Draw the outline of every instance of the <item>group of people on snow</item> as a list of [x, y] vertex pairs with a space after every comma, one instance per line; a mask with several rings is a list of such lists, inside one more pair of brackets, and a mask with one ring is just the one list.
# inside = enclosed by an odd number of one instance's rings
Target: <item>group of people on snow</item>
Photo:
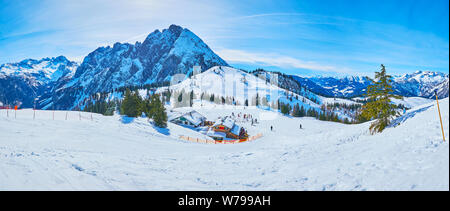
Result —
[[233, 111], [231, 116], [236, 120], [242, 121], [245, 122], [251, 122], [251, 125], [257, 124], [258, 123], [257, 118], [252, 118], [254, 117], [250, 114], [245, 114], [245, 113], [243, 114], [240, 112], [235, 115]]

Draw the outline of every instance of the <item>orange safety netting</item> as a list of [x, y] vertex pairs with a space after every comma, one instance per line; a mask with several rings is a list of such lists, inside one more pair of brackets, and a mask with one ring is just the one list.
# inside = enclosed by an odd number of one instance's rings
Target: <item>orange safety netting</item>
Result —
[[190, 137], [181, 135], [179, 138], [183, 140], [199, 143], [212, 144], [232, 144], [245, 142], [252, 141], [258, 138], [262, 137], [262, 133], [258, 133], [257, 135], [253, 136], [250, 137], [246, 139], [228, 140], [211, 140], [195, 138]]

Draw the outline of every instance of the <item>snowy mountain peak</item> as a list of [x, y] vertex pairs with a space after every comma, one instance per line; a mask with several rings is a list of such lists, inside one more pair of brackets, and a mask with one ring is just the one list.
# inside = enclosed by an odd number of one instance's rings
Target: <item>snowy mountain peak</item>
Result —
[[11, 63], [0, 65], [0, 101], [7, 102], [17, 102], [24, 107], [31, 107], [33, 104], [36, 97], [44, 94], [50, 91], [59, 83], [66, 80], [72, 76], [78, 66], [77, 63], [69, 60], [63, 56], [57, 56], [59, 57], [45, 58], [39, 60], [31, 59], [26, 59], [16, 63]]
[[34, 77], [40, 81], [45, 83], [45, 81], [49, 80], [53, 81], [58, 80], [62, 76], [74, 72], [75, 68], [78, 66], [76, 62], [69, 61], [66, 57], [62, 56], [57, 56], [59, 57], [45, 58], [39, 60], [31, 59], [26, 59], [21, 61], [17, 63], [9, 63], [0, 65], [0, 75], [31, 77]]
[[129, 86], [138, 86], [155, 83], [168, 83], [173, 75], [178, 74], [190, 74], [193, 70], [193, 66], [199, 65], [203, 71], [215, 66], [229, 66], [226, 62], [212, 51], [199, 37], [189, 30], [176, 25], [170, 25], [168, 29], [156, 30], [149, 34], [142, 43], [138, 42], [135, 45], [127, 43], [116, 43], [112, 46], [98, 48], [86, 56], [73, 77], [58, 93], [65, 102], [58, 102], [62, 108], [72, 108], [84, 97], [97, 92], [108, 92], [120, 87]]
[[178, 35], [179, 37], [179, 35], [184, 29], [180, 26], [173, 24], [171, 25], [170, 25], [168, 29], [164, 29], [163, 32], [167, 30], [174, 34]]

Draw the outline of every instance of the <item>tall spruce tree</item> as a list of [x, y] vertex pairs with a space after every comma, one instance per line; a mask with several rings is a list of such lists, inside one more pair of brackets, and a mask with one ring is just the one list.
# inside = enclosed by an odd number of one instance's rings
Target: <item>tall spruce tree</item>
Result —
[[137, 117], [141, 115], [142, 113], [142, 100], [137, 91], [133, 93], [127, 88], [125, 93], [123, 101], [121, 105], [121, 114], [126, 115], [130, 117]]
[[297, 117], [301, 117], [301, 113], [298, 102], [297, 104], [294, 105], [292, 113], [292, 116]]
[[385, 66], [381, 64], [381, 72], [375, 72], [375, 80], [370, 79], [373, 85], [369, 85], [367, 88], [367, 92], [365, 95], [368, 101], [362, 108], [361, 116], [366, 119], [376, 119], [376, 121], [371, 124], [369, 129], [372, 134], [383, 131], [390, 123], [392, 117], [398, 115], [398, 113], [396, 110], [397, 106], [394, 104], [392, 104], [390, 98], [402, 99], [402, 97], [397, 95], [392, 94], [393, 92], [391, 82], [392, 84], [392, 76], [386, 74]]
[[168, 117], [163, 104], [160, 99], [158, 94], [154, 94], [152, 97], [151, 104], [151, 110], [150, 112], [154, 122], [156, 126], [164, 128], [168, 127], [167, 126], [167, 121]]
[[190, 99], [189, 97], [190, 102], [189, 100], [189, 106], [192, 107], [193, 106], [194, 94], [193, 89], [190, 93]]

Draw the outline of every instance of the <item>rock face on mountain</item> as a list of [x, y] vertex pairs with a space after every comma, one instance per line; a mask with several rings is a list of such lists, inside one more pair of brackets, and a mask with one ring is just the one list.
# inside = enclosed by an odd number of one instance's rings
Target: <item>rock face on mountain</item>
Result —
[[315, 93], [325, 96], [330, 97], [348, 97], [359, 96], [366, 92], [366, 86], [370, 85], [370, 80], [363, 77], [355, 76], [350, 76], [342, 78], [326, 77], [309, 77], [311, 78], [295, 76], [293, 77], [303, 85]]
[[[405, 75], [395, 77], [393, 86], [394, 90], [396, 90], [398, 94], [405, 96], [417, 96], [429, 98], [434, 96], [434, 89], [441, 84], [448, 80], [449, 76], [442, 73], [437, 72], [425, 71], [417, 71], [411, 74], [403, 74]], [[447, 95], [448, 97], [448, 90]]]
[[99, 92], [107, 92], [119, 87], [141, 85], [155, 83], [168, 82], [174, 74], [190, 74], [193, 70], [193, 66], [201, 66], [203, 71], [217, 65], [228, 66], [226, 62], [218, 56], [197, 36], [189, 30], [172, 24], [169, 28], [161, 31], [157, 30], [149, 34], [143, 43], [138, 42], [134, 45], [126, 43], [115, 43], [113, 47], [100, 47], [86, 56], [71, 80], [61, 89], [55, 94], [61, 97], [56, 103], [60, 109], [71, 109], [77, 106], [74, 102], [81, 100], [87, 95]]
[[61, 56], [54, 58], [45, 58], [40, 60], [28, 59], [22, 61], [18, 63], [11, 63], [0, 65], [0, 101], [3, 104], [15, 104], [13, 105], [21, 104], [21, 107], [33, 107], [35, 98], [40, 96], [48, 92], [50, 92], [55, 85], [72, 77], [75, 70], [78, 66], [77, 62], [69, 61], [65, 56]]
[[431, 98], [435, 98], [437, 93], [437, 97], [440, 99], [445, 98], [449, 96], [449, 78], [446, 79], [446, 80], [439, 84], [427, 93], [430, 97]]

